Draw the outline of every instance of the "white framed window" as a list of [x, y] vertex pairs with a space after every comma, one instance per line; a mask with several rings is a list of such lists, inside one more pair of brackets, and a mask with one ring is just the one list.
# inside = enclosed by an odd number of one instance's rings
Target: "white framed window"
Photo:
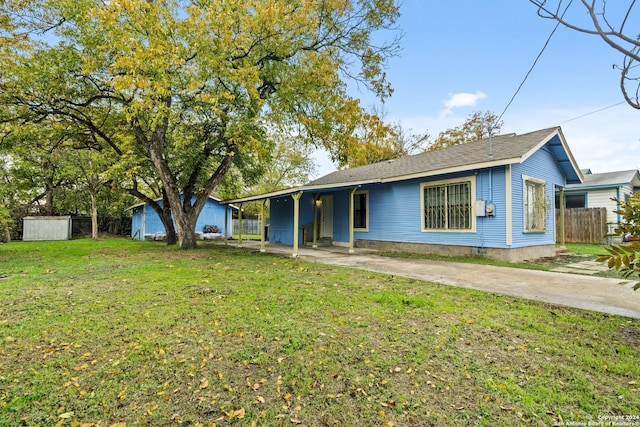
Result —
[[546, 216], [547, 212], [546, 187], [545, 181], [523, 175], [524, 226], [524, 232], [546, 232]]
[[473, 210], [475, 190], [475, 177], [421, 183], [421, 201], [422, 231], [439, 231], [474, 232], [476, 227], [475, 216]]
[[369, 225], [369, 195], [368, 191], [364, 190], [365, 191], [358, 191], [354, 193], [353, 207], [354, 213], [354, 231], [368, 231]]

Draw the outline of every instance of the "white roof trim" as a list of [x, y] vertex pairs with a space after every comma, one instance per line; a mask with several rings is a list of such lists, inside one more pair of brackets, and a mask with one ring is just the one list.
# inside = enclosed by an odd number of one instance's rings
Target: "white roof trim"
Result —
[[463, 165], [442, 169], [428, 171], [382, 179], [381, 182], [384, 183], [402, 181], [419, 178], [440, 175], [459, 172], [468, 171], [498, 166], [502, 166], [520, 162], [521, 158], [514, 158], [471, 164], [467, 165]]
[[369, 180], [329, 184], [324, 184], [304, 186], [295, 187], [268, 193], [241, 198], [221, 201], [222, 204], [239, 203], [254, 201], [276, 197], [283, 196], [300, 192], [308, 192], [316, 190], [333, 189], [343, 187], [355, 187], [367, 184], [383, 182], [381, 179], [375, 179], [373, 180]]
[[[131, 210], [137, 207], [143, 206], [147, 204], [146, 202], [141, 202], [136, 204], [135, 204], [128, 207], [124, 210]], [[207, 196], [208, 198], [220, 203], [220, 204], [224, 204], [221, 199], [217, 198], [213, 196]], [[159, 197], [152, 200], [157, 201], [162, 201], [162, 197]], [[237, 206], [229, 205], [233, 208], [238, 209], [238, 207]]]

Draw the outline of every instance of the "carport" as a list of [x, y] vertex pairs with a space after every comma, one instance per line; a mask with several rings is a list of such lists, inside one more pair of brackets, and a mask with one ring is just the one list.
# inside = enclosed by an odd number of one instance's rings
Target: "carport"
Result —
[[[322, 195], [330, 195], [337, 191], [348, 190], [349, 194], [349, 230], [348, 253], [354, 253], [354, 195], [361, 185], [378, 182], [381, 180], [369, 180], [367, 181], [357, 182], [342, 186], [330, 185], [313, 185], [301, 186], [259, 195], [250, 196], [242, 198], [221, 201], [226, 207], [232, 204], [239, 205], [239, 221], [241, 222], [243, 203], [261, 201], [260, 216], [262, 220], [261, 229], [265, 229], [264, 211], [267, 200], [272, 201], [285, 198], [291, 198], [293, 202], [293, 219], [292, 230], [293, 240], [292, 257], [299, 257], [299, 244], [301, 228], [300, 217], [300, 200], [303, 194], [312, 194], [314, 206], [320, 207]], [[319, 209], [314, 209], [312, 228], [313, 232], [312, 241], [312, 247], [317, 249], [319, 236], [318, 237]], [[265, 253], [265, 233], [261, 233], [260, 251]]]

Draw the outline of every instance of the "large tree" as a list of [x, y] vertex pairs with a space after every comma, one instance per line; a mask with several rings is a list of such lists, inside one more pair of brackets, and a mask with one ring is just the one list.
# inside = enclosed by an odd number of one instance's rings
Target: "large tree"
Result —
[[[172, 208], [181, 248], [195, 248], [194, 225], [208, 195], [213, 192], [234, 164], [242, 173], [253, 173], [269, 155], [270, 144], [266, 134], [267, 123], [279, 123], [296, 128], [299, 143], [323, 146], [337, 159], [359, 139], [350, 124], [363, 115], [358, 102], [347, 96], [345, 78], [354, 78], [382, 99], [392, 92], [383, 72], [386, 59], [397, 51], [398, 39], [376, 45], [371, 35], [378, 30], [392, 28], [399, 12], [394, 0], [188, 0], [32, 0], [6, 0], [0, 4], [0, 39], [8, 41], [2, 49], [4, 60], [0, 66], [0, 118], [7, 128], [27, 122], [70, 122], [91, 132], [103, 150], [108, 149], [138, 175], [130, 181], [134, 190], [146, 165], [151, 165], [161, 184], [166, 207]], [[149, 195], [137, 194], [146, 202]]]
[[476, 111], [468, 116], [468, 118], [460, 125], [446, 130], [440, 133], [427, 147], [427, 151], [435, 150], [455, 145], [474, 141], [487, 138], [500, 133], [503, 123], [495, 114], [489, 111], [484, 112]]
[[570, 29], [584, 33], [598, 36], [608, 45], [623, 54], [622, 64], [613, 66], [620, 70], [620, 88], [625, 99], [633, 108], [640, 109], [640, 74], [638, 74], [638, 65], [640, 65], [640, 36], [637, 28], [640, 23], [640, 13], [635, 0], [623, 3], [619, 1], [609, 3], [605, 0], [581, 0], [576, 2], [563, 0], [530, 0], [538, 9], [538, 15], [544, 18], [553, 20]]
[[354, 134], [358, 135], [359, 143], [347, 145], [340, 151], [341, 155], [333, 158], [339, 168], [348, 167], [355, 167], [403, 157], [422, 151], [427, 143], [430, 137], [427, 131], [420, 133], [415, 133], [410, 129], [403, 128], [401, 121], [388, 121], [387, 112], [383, 107], [373, 106], [370, 112], [365, 112], [353, 125]]

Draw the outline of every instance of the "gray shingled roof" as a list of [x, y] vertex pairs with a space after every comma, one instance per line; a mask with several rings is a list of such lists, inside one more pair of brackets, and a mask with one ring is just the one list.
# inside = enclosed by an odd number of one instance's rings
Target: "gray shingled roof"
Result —
[[589, 187], [601, 187], [612, 186], [616, 187], [622, 185], [630, 185], [634, 187], [640, 187], [640, 177], [639, 172], [636, 168], [631, 170], [618, 171], [602, 173], [588, 173], [584, 175], [584, 179], [582, 184], [567, 185], [567, 189], [571, 189]]
[[[580, 182], [582, 176], [565, 142], [560, 127], [553, 127], [519, 135], [512, 134], [496, 136], [491, 138], [458, 145], [383, 162], [354, 168], [336, 171], [301, 186], [264, 194], [245, 197], [240, 199], [226, 200], [221, 203], [239, 203], [282, 196], [305, 191], [319, 191], [368, 183], [396, 181], [509, 164], [521, 163], [545, 144], [549, 143], [549, 148], [570, 181]], [[488, 154], [491, 141], [491, 156]]]
[[384, 180], [403, 177], [418, 174], [425, 174], [457, 168], [488, 163], [506, 164], [516, 159], [521, 159], [526, 156], [543, 141], [551, 137], [560, 128], [554, 127], [520, 135], [510, 134], [491, 137], [492, 156], [489, 157], [489, 139], [462, 144], [397, 159], [334, 172], [310, 182], [306, 185], [327, 185], [357, 182], [364, 182], [377, 179]]

